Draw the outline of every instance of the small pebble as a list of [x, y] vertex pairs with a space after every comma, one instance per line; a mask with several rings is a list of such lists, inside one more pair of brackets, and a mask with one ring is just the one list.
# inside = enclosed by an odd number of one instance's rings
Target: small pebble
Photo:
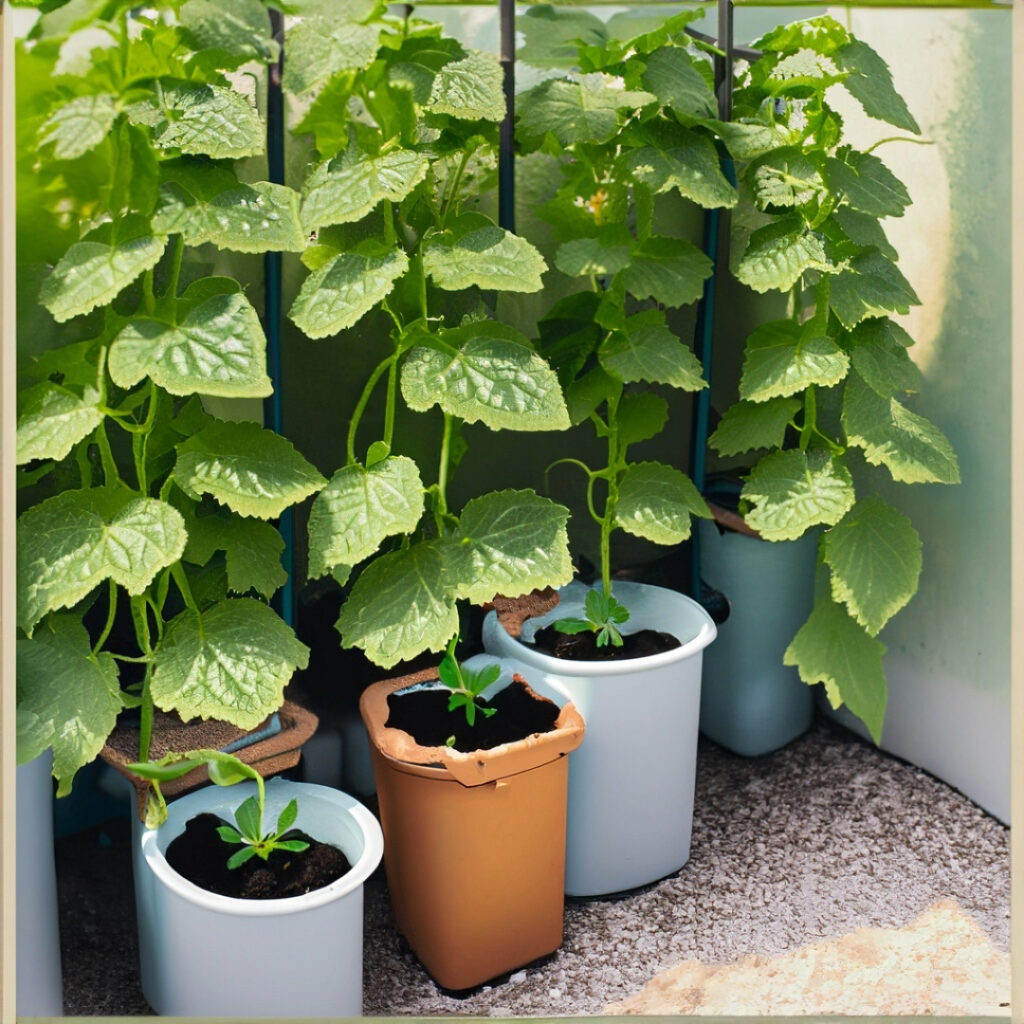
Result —
[[526, 980], [526, 973], [525, 970], [519, 971], [511, 975], [509, 981], [514, 984], [518, 984]]

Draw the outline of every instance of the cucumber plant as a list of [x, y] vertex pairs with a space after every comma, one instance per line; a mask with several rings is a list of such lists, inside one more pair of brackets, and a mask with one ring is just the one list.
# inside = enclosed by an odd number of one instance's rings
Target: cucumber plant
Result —
[[[359, 647], [372, 662], [387, 668], [425, 651], [442, 651], [459, 631], [458, 601], [484, 603], [500, 592], [514, 597], [537, 587], [565, 584], [571, 576], [565, 508], [529, 490], [504, 489], [472, 498], [458, 511], [449, 504], [449, 481], [466, 446], [463, 425], [479, 423], [493, 430], [551, 431], [567, 428], [569, 420], [557, 376], [522, 332], [494, 317], [495, 294], [540, 291], [547, 265], [533, 244], [496, 224], [479, 200], [494, 189], [499, 124], [505, 115], [501, 68], [495, 56], [468, 50], [426, 19], [388, 14], [383, 3], [337, 4], [329, 13], [304, 19], [292, 32], [284, 85], [306, 109], [292, 132], [312, 146], [312, 161], [302, 185], [301, 225], [312, 241], [300, 257], [307, 270], [288, 315], [308, 337], [345, 343], [344, 332], [374, 310], [390, 326], [378, 339], [379, 357], [352, 411], [345, 444], [345, 461], [316, 496], [308, 520], [310, 579], [330, 574], [347, 590], [337, 623], [343, 647]], [[443, 422], [435, 467], [423, 468], [404, 451], [395, 423], [399, 400], [414, 412], [438, 414]], [[299, 44], [322, 35], [344, 41], [329, 50]], [[383, 398], [378, 422], [366, 415], [375, 394]]]
[[235, 826], [224, 824], [217, 828], [218, 835], [228, 845], [242, 847], [229, 856], [227, 864], [228, 869], [235, 869], [256, 856], [266, 862], [274, 851], [301, 852], [310, 847], [305, 840], [284, 838], [298, 817], [298, 800], [293, 799], [282, 809], [274, 829], [264, 833], [265, 799], [265, 784], [261, 774], [232, 754], [210, 749], [198, 749], [184, 752], [171, 752], [154, 761], [145, 761], [127, 765], [127, 769], [150, 781], [151, 791], [146, 818], [147, 827], [156, 828], [165, 821], [167, 816], [166, 803], [160, 788], [161, 783], [181, 777], [199, 767], [206, 766], [210, 780], [220, 786], [231, 786], [247, 779], [256, 782], [257, 794], [245, 799], [234, 811]]
[[713, 130], [707, 126], [716, 109], [709, 62], [691, 47], [685, 28], [699, 13], [688, 12], [638, 25], [633, 15], [616, 15], [606, 23], [588, 12], [535, 6], [518, 19], [526, 41], [520, 55], [526, 62], [563, 71], [519, 96], [517, 134], [521, 153], [548, 162], [554, 182], [549, 199], [538, 211], [555, 238], [554, 265], [573, 292], [550, 307], [539, 322], [539, 349], [557, 369], [573, 425], [589, 422], [606, 447], [605, 463], [595, 468], [578, 459], [562, 459], [587, 475], [587, 510], [600, 529], [601, 594], [587, 600], [588, 620], [559, 620], [553, 625], [563, 631], [594, 630], [601, 645], [622, 643], [617, 626], [628, 619], [628, 610], [612, 596], [611, 537], [616, 528], [658, 544], [678, 545], [690, 537], [692, 516], [711, 516], [705, 502], [686, 473], [659, 461], [631, 461], [628, 448], [658, 435], [668, 420], [668, 402], [651, 387], [658, 384], [692, 393], [707, 387], [698, 360], [672, 327], [667, 313], [697, 302], [712, 268], [711, 260], [688, 239], [669, 233], [654, 211], [660, 195], [672, 192], [701, 208], [732, 207], [738, 193], [722, 173]]
[[123, 0], [97, 4], [47, 3], [17, 54], [18, 121], [17, 209], [19, 370], [17, 444], [19, 471], [17, 654], [18, 760], [26, 761], [52, 746], [59, 796], [69, 792], [75, 772], [98, 754], [124, 707], [141, 709], [140, 762], [147, 759], [155, 708], [253, 728], [281, 705], [284, 686], [309, 653], [266, 601], [284, 581], [275, 517], [322, 486], [325, 479], [283, 438], [253, 423], [219, 420], [204, 409], [203, 400], [265, 397], [271, 393], [261, 321], [246, 292], [260, 277], [244, 255], [305, 247], [298, 192], [263, 180], [265, 127], [250, 86], [279, 51], [260, 0], [231, 0], [230, 16], [207, 0], [139, 5]]
[[[875, 153], [882, 144], [919, 140], [920, 128], [894, 87], [887, 66], [875, 52], [828, 15], [777, 28], [752, 44], [764, 54], [739, 75], [734, 94], [734, 121], [717, 128], [737, 163], [747, 222], [757, 225], [734, 249], [733, 273], [755, 292], [789, 293], [789, 316], [759, 325], [746, 341], [737, 402], [726, 410], [709, 443], [723, 457], [763, 451], [748, 473], [741, 495], [745, 521], [769, 541], [791, 540], [822, 526], [816, 600], [810, 616], [784, 654], [807, 684], [822, 682], [833, 708], [845, 703], [880, 742], [886, 702], [883, 647], [876, 634], [916, 593], [922, 563], [920, 538], [909, 518], [880, 495], [863, 463], [885, 468], [894, 482], [951, 484], [959, 481], [958, 459], [942, 430], [906, 405], [906, 395], [919, 391], [923, 377], [907, 351], [914, 341], [894, 318], [920, 301], [901, 271], [881, 220], [902, 216], [911, 202], [907, 189]], [[900, 131], [861, 151], [845, 141], [843, 121], [829, 100], [835, 86], [843, 87], [872, 117]]]

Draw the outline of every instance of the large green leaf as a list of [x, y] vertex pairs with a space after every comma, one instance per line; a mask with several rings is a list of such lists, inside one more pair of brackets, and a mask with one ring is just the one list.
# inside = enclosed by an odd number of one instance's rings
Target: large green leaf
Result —
[[817, 234], [807, 231], [802, 217], [797, 213], [757, 229], [751, 234], [745, 251], [736, 268], [736, 277], [758, 293], [771, 290], [788, 291], [806, 271], [811, 269], [833, 274], [837, 269], [827, 258], [822, 240]]
[[842, 193], [849, 204], [854, 210], [876, 217], [902, 216], [911, 201], [905, 186], [876, 155], [867, 153], [850, 152], [845, 159], [827, 158], [825, 166], [826, 177], [833, 192]]
[[315, 578], [323, 575], [339, 564], [355, 565], [374, 554], [386, 537], [398, 534], [411, 534], [419, 522], [424, 506], [423, 484], [415, 461], [403, 456], [386, 458], [368, 468], [355, 464], [339, 469], [313, 502], [309, 518], [309, 577]]
[[802, 49], [782, 57], [773, 63], [765, 62], [764, 71], [755, 64], [752, 75], [757, 84], [772, 96], [792, 96], [800, 99], [810, 94], [821, 94], [831, 85], [843, 80], [846, 75], [829, 56], [817, 53], [809, 49]]
[[866, 724], [875, 742], [880, 742], [888, 693], [881, 659], [886, 649], [876, 638], [870, 637], [842, 607], [824, 596], [816, 602], [811, 615], [784, 653], [784, 664], [796, 666], [803, 681], [809, 685], [823, 682], [830, 702], [835, 709], [844, 704]]
[[227, 422], [217, 421], [177, 446], [177, 459], [174, 470], [174, 480], [188, 493], [196, 496], [207, 493], [239, 514], [264, 519], [276, 518], [288, 507], [318, 491], [326, 482], [319, 472], [282, 436], [251, 422]]
[[624, 451], [627, 446], [655, 437], [663, 429], [668, 419], [668, 403], [662, 396], [646, 391], [625, 393], [620, 400], [616, 414], [616, 418], [620, 451]]
[[211, 49], [233, 56], [239, 63], [253, 59], [266, 63], [276, 61], [279, 54], [279, 47], [270, 34], [270, 23], [265, 5], [259, 0], [187, 0], [180, 9], [180, 22], [197, 49]]
[[39, 300], [59, 323], [86, 313], [97, 307], [109, 304], [120, 292], [145, 271], [155, 266], [166, 247], [166, 238], [153, 233], [147, 221], [139, 215], [130, 215], [115, 222], [102, 225], [71, 246], [42, 284], [39, 293]]
[[771, 541], [796, 539], [813, 526], [820, 524], [831, 525], [837, 523], [855, 502], [852, 478], [846, 467], [821, 450], [806, 452], [795, 449], [772, 452], [761, 459], [753, 469], [742, 491], [742, 498], [754, 506], [745, 516], [746, 522], [766, 539]]
[[540, 137], [550, 132], [563, 145], [607, 142], [616, 132], [620, 123], [619, 110], [638, 109], [656, 100], [652, 93], [627, 89], [622, 79], [598, 71], [571, 79], [550, 79], [528, 91], [520, 100], [519, 130], [527, 138]]
[[159, 96], [133, 105], [128, 111], [129, 118], [135, 123], [147, 124], [151, 127], [153, 144], [161, 150], [177, 149], [183, 154], [235, 159], [263, 154], [265, 147], [264, 128], [256, 109], [244, 94], [226, 87], [206, 84], [172, 83], [164, 86]]
[[204, 566], [216, 550], [224, 550], [228, 590], [237, 594], [245, 594], [254, 589], [268, 600], [286, 581], [287, 575], [281, 563], [284, 541], [277, 529], [270, 523], [237, 515], [221, 507], [211, 514], [186, 515], [188, 538], [184, 559]]
[[853, 259], [848, 267], [833, 279], [830, 294], [831, 307], [847, 329], [851, 329], [866, 318], [884, 316], [890, 312], [907, 313], [912, 305], [919, 305], [920, 301], [912, 287], [896, 266], [876, 249], [869, 249]]
[[372, 63], [377, 53], [380, 30], [380, 24], [359, 24], [345, 18], [343, 12], [341, 18], [330, 18], [319, 16], [305, 17], [290, 29], [288, 35], [288, 58], [285, 65], [283, 88], [290, 94], [301, 95], [324, 85], [339, 71], [363, 69]]
[[375, 157], [360, 154], [353, 144], [336, 158], [320, 165], [310, 174], [303, 187], [302, 223], [307, 232], [327, 226], [359, 221], [383, 199], [400, 203], [426, 175], [430, 163], [423, 155], [409, 150], [394, 149]]
[[496, 57], [480, 52], [472, 52], [462, 59], [445, 64], [434, 78], [430, 98], [425, 108], [433, 113], [444, 114], [467, 120], [486, 120], [500, 122], [505, 118], [506, 109], [503, 87], [503, 73]]
[[139, 497], [123, 487], [65, 491], [26, 510], [17, 521], [18, 569], [17, 576], [18, 624], [30, 635], [37, 621], [50, 611], [74, 605], [102, 581], [111, 578], [132, 594], [140, 594], [161, 570], [182, 556], [187, 538], [181, 513], [161, 500]]
[[849, 358], [832, 339], [822, 334], [813, 320], [802, 326], [791, 320], [770, 321], [757, 328], [747, 341], [739, 390], [741, 398], [748, 401], [761, 402], [777, 397], [787, 397], [802, 391], [813, 384], [829, 388], [840, 382], [845, 376], [849, 367]]
[[53, 773], [58, 781], [57, 796], [65, 796], [70, 792], [75, 772], [98, 755], [115, 725], [122, 703], [116, 662], [110, 654], [101, 652], [93, 656], [88, 632], [75, 615], [58, 615], [31, 639], [19, 638], [16, 645], [16, 685], [19, 761], [32, 759], [48, 747], [53, 747]]
[[762, 402], [739, 401], [727, 409], [717, 427], [708, 440], [711, 447], [721, 455], [726, 456], [763, 448], [778, 448], [783, 444], [787, 427], [802, 404], [798, 398], [775, 398]]
[[568, 416], [556, 374], [515, 329], [490, 321], [480, 321], [442, 333], [446, 351], [420, 346], [411, 351], [402, 368], [401, 387], [406, 403], [415, 411], [425, 411], [437, 403], [446, 412], [468, 422], [482, 422], [492, 429], [537, 430], [560, 430], [569, 427]]
[[572, 69], [578, 65], [580, 44], [599, 45], [607, 41], [607, 32], [601, 19], [591, 12], [577, 8], [564, 8], [538, 4], [529, 8], [516, 18], [516, 27], [522, 34], [524, 42], [515, 55], [517, 60], [543, 68]]
[[186, 721], [196, 717], [217, 719], [244, 729], [253, 729], [282, 704], [284, 688], [297, 668], [307, 667], [309, 650], [269, 606], [254, 598], [233, 598], [217, 603], [201, 613], [187, 608], [170, 622], [154, 656], [151, 693], [155, 705], [166, 712], [175, 711]]
[[889, 69], [884, 61], [872, 48], [862, 41], [852, 39], [835, 51], [835, 59], [838, 66], [849, 73], [843, 85], [860, 103], [868, 116], [885, 121], [899, 128], [920, 134], [920, 127], [909, 111], [904, 100], [895, 90]]
[[620, 273], [626, 290], [637, 299], [654, 298], [657, 302], [670, 307], [680, 307], [696, 301], [702, 294], [704, 281], [712, 274], [712, 262], [707, 256], [688, 241], [672, 237], [653, 235], [635, 247], [630, 265]]
[[711, 512], [689, 477], [675, 468], [657, 462], [643, 462], [630, 465], [619, 486], [619, 498], [615, 510], [615, 524], [631, 534], [664, 545], [679, 544], [691, 535], [691, 515], [710, 518]]
[[737, 191], [722, 172], [718, 154], [710, 138], [695, 131], [665, 122], [655, 122], [647, 127], [642, 137], [648, 144], [626, 152], [622, 158], [624, 167], [633, 177], [657, 194], [675, 189], [683, 196], [706, 208], [731, 208], [738, 202]]
[[920, 537], [907, 516], [875, 495], [870, 495], [858, 501], [824, 537], [824, 557], [831, 570], [832, 600], [845, 604], [849, 612], [872, 636], [876, 635], [892, 615], [906, 605], [917, 589], [922, 565]]
[[889, 319], [869, 319], [861, 322], [848, 338], [848, 344], [853, 367], [871, 388], [880, 395], [887, 398], [902, 392], [919, 392], [923, 378], [920, 370], [912, 360], [907, 349], [913, 342], [904, 329]]
[[402, 249], [396, 249], [382, 256], [372, 256], [354, 252], [342, 252], [306, 277], [288, 315], [308, 337], [315, 339], [331, 336], [356, 323], [371, 309], [391, 292], [394, 282], [406, 272], [410, 262]]
[[99, 145], [111, 131], [118, 113], [114, 95], [103, 93], [77, 97], [60, 107], [44, 122], [39, 132], [39, 147], [54, 144], [53, 155], [56, 160], [74, 160]]
[[563, 586], [571, 580], [573, 573], [566, 528], [569, 510], [530, 490], [505, 490], [478, 497], [467, 503], [460, 516], [459, 538], [471, 561], [468, 573], [458, 582], [457, 596], [478, 604], [492, 600], [497, 593], [513, 598], [538, 588]]
[[825, 191], [825, 184], [821, 176], [815, 155], [805, 154], [800, 147], [777, 150], [759, 161], [751, 174], [750, 179], [757, 205], [762, 209], [770, 207], [795, 207], [805, 205]]
[[132, 320], [113, 341], [109, 357], [109, 373], [120, 387], [131, 387], [147, 375], [170, 393], [178, 395], [198, 393], [228, 397], [263, 397], [272, 394], [272, 384], [266, 372], [266, 340], [256, 311], [242, 293], [216, 295], [199, 304], [177, 325], [143, 317]]
[[423, 268], [438, 287], [451, 291], [460, 291], [471, 286], [502, 291], [535, 292], [542, 288], [541, 274], [548, 268], [539, 251], [527, 240], [492, 223], [458, 235], [447, 234], [433, 238], [423, 249]]
[[771, 52], [791, 52], [802, 49], [808, 49], [823, 55], [832, 55], [841, 47], [847, 44], [851, 38], [845, 27], [830, 15], [824, 15], [819, 17], [804, 19], [776, 27], [752, 43], [755, 48]]
[[888, 239], [882, 226], [877, 218], [853, 209], [848, 205], [842, 205], [831, 213], [830, 220], [838, 224], [844, 235], [856, 245], [862, 247], [875, 247], [887, 257], [894, 260], [898, 258], [897, 252]]
[[779, 124], [767, 125], [757, 121], [740, 119], [735, 121], [723, 122], [711, 118], [703, 119], [700, 123], [710, 128], [720, 136], [730, 153], [735, 159], [743, 161], [755, 159], [797, 140], [795, 134]]
[[188, 245], [197, 246], [210, 242], [219, 248], [252, 253], [275, 251], [302, 251], [306, 241], [299, 218], [298, 193], [285, 186], [267, 182], [241, 183], [228, 169], [181, 159], [163, 164], [164, 185], [160, 189], [160, 204], [153, 218], [153, 229], [163, 234], [181, 234]]
[[677, 116], [712, 117], [717, 113], [717, 104], [712, 90], [686, 51], [678, 47], [665, 47], [650, 54], [642, 79], [644, 88], [655, 94], [661, 105], [670, 108]]
[[693, 352], [666, 325], [663, 314], [646, 312], [629, 318], [626, 330], [611, 332], [598, 349], [598, 358], [603, 368], [611, 375], [624, 382], [662, 383], [687, 391], [698, 391], [708, 386], [703, 377], [702, 367]]
[[100, 394], [94, 387], [86, 387], [82, 394], [52, 382], [45, 381], [19, 394], [20, 409], [17, 423], [16, 444], [18, 465], [38, 459], [51, 459], [58, 461], [64, 458], [76, 444], [87, 436], [102, 422], [104, 415], [100, 408]]
[[554, 262], [559, 271], [569, 276], [612, 276], [630, 263], [630, 246], [600, 238], [577, 238], [564, 243], [557, 250]]
[[122, 387], [131, 387], [147, 376], [172, 394], [205, 394], [242, 398], [261, 398], [271, 393], [273, 387], [266, 373], [266, 340], [255, 309], [240, 291], [229, 295], [215, 295], [191, 310], [177, 326], [140, 316], [133, 320], [115, 339], [111, 349], [109, 369], [114, 382]]
[[909, 483], [957, 483], [960, 479], [957, 457], [947, 438], [933, 423], [909, 410], [894, 397], [879, 395], [855, 372], [850, 374], [844, 390], [842, 422], [849, 444], [862, 448], [867, 461], [874, 465], [886, 465], [894, 480]]
[[371, 661], [387, 669], [426, 650], [441, 651], [458, 630], [459, 622], [455, 601], [455, 587], [459, 581], [446, 570], [446, 562], [452, 557], [451, 542], [429, 541], [375, 559], [361, 573], [342, 609], [336, 625], [345, 648], [359, 646]]

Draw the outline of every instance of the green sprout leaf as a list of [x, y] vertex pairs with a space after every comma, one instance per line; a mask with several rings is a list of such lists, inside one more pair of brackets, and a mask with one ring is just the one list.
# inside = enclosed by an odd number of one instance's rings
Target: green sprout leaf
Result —
[[728, 456], [763, 448], [780, 448], [784, 442], [786, 430], [801, 406], [799, 398], [774, 398], [761, 402], [739, 401], [727, 409], [717, 427], [709, 438], [709, 445], [721, 455]]
[[103, 421], [104, 415], [99, 406], [101, 397], [94, 387], [86, 387], [81, 395], [70, 389], [47, 380], [19, 394], [21, 409], [18, 416], [16, 440], [17, 464], [21, 465], [39, 459], [61, 460]]
[[500, 122], [505, 118], [505, 101], [503, 89], [503, 72], [496, 58], [485, 53], [473, 52], [463, 59], [451, 62], [442, 67], [434, 79], [431, 93], [426, 109], [434, 113], [447, 115], [467, 120], [486, 120]]
[[423, 268], [438, 287], [451, 291], [459, 291], [472, 286], [500, 291], [535, 292], [542, 288], [541, 276], [547, 268], [546, 262], [533, 245], [524, 239], [494, 224], [486, 224], [466, 232], [432, 239], [425, 247], [423, 253]]
[[114, 96], [109, 94], [96, 94], [77, 97], [57, 109], [41, 127], [39, 135], [39, 147], [54, 144], [53, 156], [58, 160], [73, 160], [85, 154], [101, 143], [110, 132], [118, 113]]
[[753, 402], [794, 395], [813, 385], [832, 387], [846, 376], [850, 359], [832, 339], [824, 335], [815, 320], [800, 326], [790, 319], [763, 324], [748, 338], [739, 389], [741, 399]]

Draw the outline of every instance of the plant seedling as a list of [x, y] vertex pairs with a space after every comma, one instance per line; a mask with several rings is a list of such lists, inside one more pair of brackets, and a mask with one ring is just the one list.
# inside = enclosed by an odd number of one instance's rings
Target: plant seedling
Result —
[[229, 869], [237, 868], [256, 855], [266, 862], [275, 850], [298, 852], [308, 849], [309, 844], [301, 840], [286, 840], [281, 838], [291, 827], [297, 818], [298, 808], [296, 799], [291, 800], [282, 811], [278, 819], [275, 831], [262, 834], [264, 808], [261, 800], [254, 796], [246, 799], [235, 811], [236, 828], [226, 825], [217, 828], [218, 834], [226, 844], [245, 844], [229, 858], [227, 865]]
[[[448, 710], [452, 712], [463, 706], [468, 724], [472, 728], [475, 724], [477, 710], [487, 717], [495, 715], [496, 709], [478, 704], [480, 694], [500, 677], [501, 669], [497, 663], [491, 664], [479, 670], [469, 669], [459, 663], [454, 652], [459, 638], [457, 633], [449, 641], [446, 653], [439, 667], [439, 678], [452, 692], [449, 697]], [[448, 744], [453, 746], [454, 736]]]
[[256, 855], [266, 862], [275, 850], [300, 852], [310, 845], [303, 840], [287, 840], [280, 838], [293, 826], [298, 814], [298, 804], [294, 798], [280, 813], [275, 831], [264, 833], [265, 787], [263, 778], [257, 771], [234, 756], [217, 750], [201, 749], [182, 753], [169, 753], [158, 761], [130, 764], [126, 768], [151, 782], [152, 792], [146, 818], [147, 827], [158, 827], [167, 818], [166, 803], [160, 790], [160, 783], [180, 777], [205, 764], [212, 782], [221, 786], [229, 786], [246, 779], [252, 779], [257, 784], [257, 795], [247, 798], [236, 810], [234, 816], [237, 829], [227, 824], [218, 828], [217, 832], [226, 844], [244, 844], [241, 849], [232, 854], [227, 863], [229, 869], [237, 868]]
[[626, 622], [629, 617], [629, 610], [612, 595], [599, 590], [589, 590], [586, 596], [585, 605], [585, 618], [570, 617], [556, 620], [552, 627], [563, 634], [576, 634], [589, 631], [596, 633], [596, 646], [601, 647], [610, 645], [617, 647], [623, 646], [623, 639], [616, 625]]

